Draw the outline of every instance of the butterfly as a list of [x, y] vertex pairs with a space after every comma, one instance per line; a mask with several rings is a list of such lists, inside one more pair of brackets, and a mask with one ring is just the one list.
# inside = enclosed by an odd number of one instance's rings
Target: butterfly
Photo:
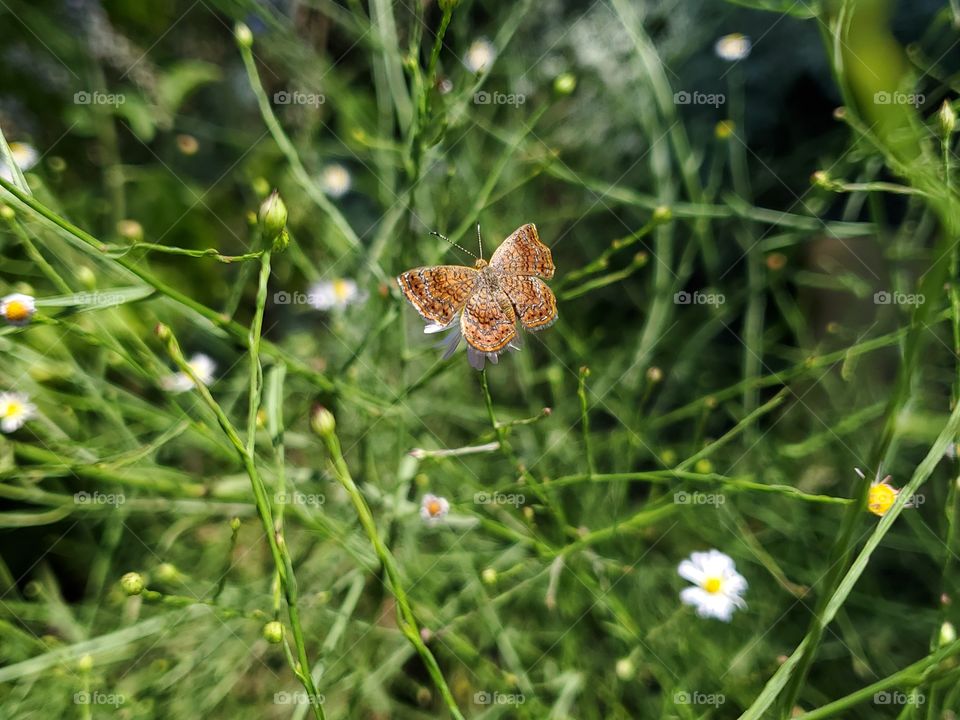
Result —
[[526, 224], [514, 231], [496, 250], [488, 262], [479, 258], [473, 267], [446, 265], [416, 268], [403, 273], [396, 280], [406, 298], [429, 324], [426, 331], [432, 332], [451, 327], [459, 314], [460, 333], [474, 350], [491, 356], [495, 360], [495, 354], [507, 348], [517, 336], [517, 320], [526, 330], [539, 331], [552, 325], [558, 317], [555, 295], [540, 278], [551, 279], [556, 271], [550, 249], [540, 241], [535, 224]]

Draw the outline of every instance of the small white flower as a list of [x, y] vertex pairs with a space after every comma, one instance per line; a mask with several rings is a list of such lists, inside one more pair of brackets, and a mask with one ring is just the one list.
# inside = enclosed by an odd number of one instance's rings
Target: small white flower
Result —
[[13, 293], [0, 298], [0, 314], [9, 324], [20, 326], [26, 325], [32, 318], [36, 310], [34, 297], [20, 293]]
[[321, 173], [320, 184], [325, 194], [335, 199], [341, 198], [348, 193], [351, 188], [352, 182], [351, 176], [348, 170], [342, 164], [334, 163], [324, 167]]
[[474, 41], [470, 46], [464, 58], [464, 64], [472, 73], [479, 73], [487, 69], [489, 69], [496, 57], [496, 50], [491, 42], [485, 38], [481, 38]]
[[695, 552], [678, 565], [678, 575], [695, 585], [686, 588], [680, 592], [681, 601], [696, 608], [697, 614], [701, 617], [710, 617], [729, 622], [735, 609], [742, 608], [746, 605], [740, 596], [747, 590], [747, 580], [736, 571], [734, 562], [730, 557], [715, 549], [704, 552]]
[[747, 58], [751, 52], [752, 46], [750, 38], [740, 33], [732, 33], [719, 38], [716, 42], [714, 47], [716, 55], [725, 61], [734, 62]]
[[[191, 369], [204, 386], [208, 386], [213, 383], [216, 364], [209, 356], [198, 352], [192, 356], [188, 363]], [[162, 383], [163, 388], [168, 391], [177, 393], [189, 391], [195, 387], [193, 380], [184, 372], [178, 372], [165, 378]]]
[[449, 511], [449, 503], [445, 498], [433, 495], [428, 493], [423, 496], [420, 509], [420, 515], [423, 520], [429, 527], [441, 523]]
[[[12, 157], [21, 170], [25, 172], [33, 168], [39, 160], [39, 154], [37, 150], [30, 145], [25, 143], [14, 142], [9, 144]], [[1, 158], [0, 161], [0, 176], [9, 182], [12, 182], [12, 174], [11, 170]]]
[[320, 281], [311, 286], [308, 296], [308, 303], [317, 310], [326, 311], [334, 309], [343, 310], [352, 304], [360, 303], [365, 299], [365, 295], [353, 280], [340, 278], [335, 280]]
[[18, 392], [2, 392], [0, 396], [0, 430], [5, 433], [12, 433], [21, 427], [36, 414], [36, 406], [30, 402], [27, 394]]

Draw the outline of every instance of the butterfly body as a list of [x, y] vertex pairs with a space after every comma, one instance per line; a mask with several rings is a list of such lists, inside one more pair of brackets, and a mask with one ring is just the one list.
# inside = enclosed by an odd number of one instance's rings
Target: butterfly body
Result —
[[449, 328], [459, 313], [461, 333], [471, 347], [482, 353], [496, 353], [507, 347], [517, 336], [516, 321], [531, 331], [545, 329], [557, 319], [556, 300], [551, 290], [540, 278], [551, 278], [555, 271], [550, 249], [540, 241], [536, 228], [532, 223], [519, 228], [502, 243], [489, 262], [479, 258], [473, 268], [462, 266], [439, 266], [418, 268], [405, 272], [397, 278], [400, 288], [407, 299], [430, 324], [428, 331]]

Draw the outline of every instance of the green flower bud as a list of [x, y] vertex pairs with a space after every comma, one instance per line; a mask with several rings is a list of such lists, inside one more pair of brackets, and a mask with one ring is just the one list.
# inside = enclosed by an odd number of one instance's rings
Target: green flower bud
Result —
[[250, 48], [253, 43], [253, 35], [249, 27], [243, 23], [237, 23], [235, 26], [235, 38], [238, 45], [243, 48]]
[[8, 206], [4, 205], [0, 205], [0, 218], [6, 221], [12, 221], [15, 217], [15, 211]]
[[657, 223], [664, 223], [669, 222], [672, 218], [672, 210], [666, 206], [659, 206], [654, 209], [652, 216], [652, 220]]
[[265, 239], [270, 242], [275, 242], [285, 229], [288, 213], [286, 206], [275, 189], [261, 204], [258, 215]]
[[180, 578], [180, 574], [176, 567], [171, 563], [162, 563], [155, 569], [155, 575], [160, 582], [170, 583], [176, 582]]
[[939, 646], [941, 647], [953, 643], [957, 638], [956, 630], [953, 624], [949, 622], [944, 622], [941, 627], [939, 635]]
[[277, 621], [272, 621], [265, 624], [262, 630], [262, 637], [272, 644], [279, 644], [282, 640], [284, 635], [282, 622]]
[[497, 580], [497, 572], [493, 567], [488, 567], [483, 570], [481, 574], [481, 578], [484, 583], [488, 585], [494, 585]]
[[577, 78], [571, 73], [563, 73], [555, 78], [553, 85], [553, 89], [556, 94], [560, 96], [567, 96], [573, 93], [577, 84]]
[[938, 113], [938, 121], [940, 126], [941, 132], [944, 136], [949, 136], [954, 132], [957, 116], [950, 102], [945, 100], [942, 105]]
[[241, 520], [237, 517], [233, 517], [230, 521], [230, 527], [233, 532], [237, 532], [241, 525]]
[[312, 430], [318, 435], [322, 437], [334, 434], [336, 423], [333, 414], [323, 406], [317, 405], [312, 412], [310, 422]]
[[140, 595], [145, 587], [144, 581], [142, 575], [136, 572], [129, 572], [122, 576], [120, 583], [123, 590], [128, 596]]
[[92, 655], [88, 654], [83, 654], [77, 661], [77, 670], [82, 673], [88, 673], [94, 667], [94, 661]]
[[259, 199], [267, 196], [272, 191], [269, 183], [264, 177], [256, 177], [252, 183], [252, 189]]

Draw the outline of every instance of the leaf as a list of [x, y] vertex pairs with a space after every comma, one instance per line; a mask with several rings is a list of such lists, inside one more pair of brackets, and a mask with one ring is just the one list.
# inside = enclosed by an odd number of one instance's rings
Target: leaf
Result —
[[151, 286], [142, 285], [129, 287], [111, 288], [86, 292], [82, 292], [70, 295], [53, 296], [36, 300], [36, 307], [74, 307], [86, 310], [93, 310], [116, 306], [140, 300], [152, 295], [155, 291]]
[[212, 64], [200, 61], [187, 61], [178, 64], [167, 70], [163, 77], [159, 79], [156, 90], [157, 99], [164, 112], [170, 115], [174, 115], [190, 93], [202, 85], [220, 80], [222, 76], [219, 68]]

